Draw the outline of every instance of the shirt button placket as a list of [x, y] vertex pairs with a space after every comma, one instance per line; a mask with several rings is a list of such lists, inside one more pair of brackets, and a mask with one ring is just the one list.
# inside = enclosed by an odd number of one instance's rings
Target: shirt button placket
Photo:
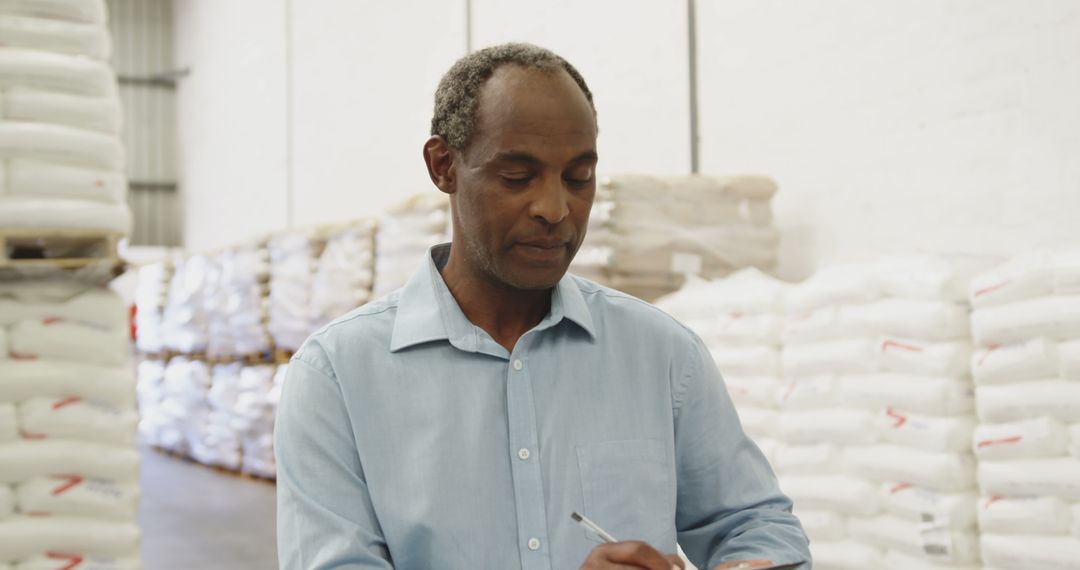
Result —
[[550, 568], [550, 561], [542, 543], [546, 537], [547, 520], [542, 487], [542, 476], [538, 454], [534, 458], [538, 437], [532, 390], [524, 360], [515, 353], [510, 361], [507, 382], [507, 406], [511, 453], [517, 456], [512, 465], [518, 520], [518, 529], [524, 541], [522, 564], [525, 570]]

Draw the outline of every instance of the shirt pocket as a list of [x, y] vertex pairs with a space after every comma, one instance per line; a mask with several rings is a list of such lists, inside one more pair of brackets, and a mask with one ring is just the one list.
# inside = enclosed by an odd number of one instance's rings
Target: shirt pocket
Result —
[[[638, 439], [577, 446], [577, 452], [582, 485], [584, 515], [619, 540], [642, 540], [655, 546], [674, 541], [674, 529], [676, 490], [673, 483], [673, 464], [668, 460], [665, 445], [660, 440]], [[585, 530], [587, 538], [595, 542], [604, 542], [598, 534]]]

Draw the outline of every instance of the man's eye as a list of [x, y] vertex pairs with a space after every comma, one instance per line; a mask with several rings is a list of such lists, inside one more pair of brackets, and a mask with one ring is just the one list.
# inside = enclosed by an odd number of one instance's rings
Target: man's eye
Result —
[[530, 176], [501, 176], [504, 183], [510, 186], [518, 187], [527, 185], [531, 181], [532, 177]]

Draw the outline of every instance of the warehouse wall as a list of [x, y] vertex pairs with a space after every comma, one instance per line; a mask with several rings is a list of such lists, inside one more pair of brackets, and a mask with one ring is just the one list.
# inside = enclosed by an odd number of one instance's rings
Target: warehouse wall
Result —
[[1049, 0], [1027, 3], [998, 0], [860, 2], [856, 0], [832, 0], [804, 3], [775, 0], [728, 0], [699, 3], [702, 171], [758, 170], [777, 176], [783, 187], [775, 203], [785, 239], [781, 272], [790, 277], [806, 276], [816, 261], [854, 259], [893, 250], [1003, 254], [1080, 238], [1080, 66], [1080, 4], [1069, 0]]
[[[707, 172], [761, 171], [775, 176], [783, 186], [775, 204], [784, 237], [780, 274], [802, 278], [816, 263], [864, 257], [888, 250], [1005, 254], [1077, 236], [1074, 219], [1080, 210], [1080, 86], [1080, 69], [1067, 61], [1080, 51], [1080, 6], [1068, 0], [1020, 4], [1011, 0], [823, 1], [802, 4], [775, 0], [697, 1], [701, 171]], [[474, 47], [517, 38], [550, 46], [578, 65], [596, 92], [600, 116], [602, 172], [680, 173], [690, 171], [689, 90], [686, 3], [666, 0], [532, 3], [483, 0], [376, 2], [291, 1], [210, 3], [206, 0], [177, 2], [178, 66], [193, 68], [179, 92], [186, 244], [198, 248], [229, 242], [266, 230], [380, 213], [386, 205], [429, 187], [418, 149], [427, 132], [432, 93], [440, 73], [465, 50], [468, 6]]]

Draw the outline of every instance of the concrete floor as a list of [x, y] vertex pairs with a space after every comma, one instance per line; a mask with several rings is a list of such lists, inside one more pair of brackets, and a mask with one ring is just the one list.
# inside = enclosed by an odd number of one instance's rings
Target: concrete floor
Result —
[[215, 472], [209, 469], [165, 455], [141, 445], [142, 466], [141, 477], [142, 495], [138, 518], [142, 533], [142, 555], [145, 570], [277, 570], [275, 534], [276, 515], [275, 488], [271, 483], [243, 479]]

